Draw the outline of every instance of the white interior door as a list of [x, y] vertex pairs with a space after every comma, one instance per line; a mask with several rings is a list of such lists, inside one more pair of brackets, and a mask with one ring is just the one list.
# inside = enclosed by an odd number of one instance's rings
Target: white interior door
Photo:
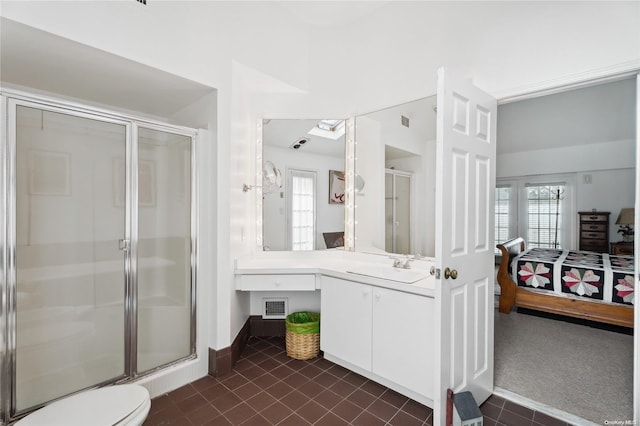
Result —
[[[640, 299], [635, 292], [634, 313], [634, 387], [633, 399], [634, 403], [634, 419], [637, 425], [640, 420], [640, 338], [637, 331], [640, 330], [640, 310], [638, 307]], [[635, 188], [636, 192], [635, 197], [635, 220], [636, 228], [640, 221], [640, 74], [637, 74], [636, 79], [636, 183]], [[640, 238], [635, 238], [634, 246], [635, 260], [635, 270], [636, 282], [635, 287], [638, 287], [640, 275]]]
[[438, 74], [436, 180], [436, 263], [441, 272], [436, 285], [440, 322], [440, 373], [438, 393], [435, 403], [434, 424], [445, 424], [447, 388], [457, 393], [470, 390], [479, 405], [493, 393], [493, 329], [494, 247], [493, 224], [496, 142], [495, 135], [497, 104], [495, 99], [473, 86], [471, 82], [452, 75], [448, 70], [440, 68]]

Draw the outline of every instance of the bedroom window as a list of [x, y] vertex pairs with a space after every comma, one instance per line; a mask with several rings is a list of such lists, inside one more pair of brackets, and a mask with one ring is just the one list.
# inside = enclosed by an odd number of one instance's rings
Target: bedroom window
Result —
[[290, 213], [290, 236], [289, 240], [291, 245], [290, 249], [294, 251], [314, 250], [315, 246], [316, 210], [315, 200], [316, 184], [316, 172], [312, 171], [290, 169], [289, 174], [290, 207], [288, 210]]
[[511, 235], [510, 228], [511, 219], [510, 221], [511, 209], [511, 194], [512, 190], [510, 184], [497, 184], [495, 192], [495, 243], [501, 243], [510, 239]]
[[527, 245], [531, 247], [554, 248], [562, 248], [563, 220], [563, 203], [565, 192], [565, 183], [533, 184], [525, 184], [527, 207], [526, 205], [527, 219], [527, 228], [526, 233]]

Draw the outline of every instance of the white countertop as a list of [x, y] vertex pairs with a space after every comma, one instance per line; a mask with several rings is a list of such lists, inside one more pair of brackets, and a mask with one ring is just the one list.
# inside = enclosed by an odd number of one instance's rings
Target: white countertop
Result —
[[[261, 252], [253, 256], [236, 259], [235, 275], [290, 274], [318, 274], [421, 295], [435, 298], [435, 278], [429, 274], [430, 267], [434, 265], [434, 258], [426, 258], [410, 261], [411, 269], [407, 270], [392, 267], [394, 257], [403, 257], [380, 253], [374, 253], [352, 252], [340, 250], [327, 250], [323, 251], [295, 252]], [[425, 277], [412, 283], [407, 283], [392, 279], [380, 278], [380, 273], [392, 278], [396, 273], [401, 276], [416, 274], [423, 271]]]

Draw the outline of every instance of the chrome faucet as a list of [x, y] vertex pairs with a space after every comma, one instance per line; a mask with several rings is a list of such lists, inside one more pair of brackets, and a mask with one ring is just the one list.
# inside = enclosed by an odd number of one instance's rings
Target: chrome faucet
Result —
[[404, 261], [402, 259], [398, 258], [394, 258], [393, 267], [406, 269], [410, 269], [411, 268], [410, 261], [412, 260], [408, 255]]

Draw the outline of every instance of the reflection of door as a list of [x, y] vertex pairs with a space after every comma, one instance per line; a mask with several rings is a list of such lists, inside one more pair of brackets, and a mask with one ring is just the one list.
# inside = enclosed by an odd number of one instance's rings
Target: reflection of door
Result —
[[436, 286], [440, 309], [440, 369], [439, 392], [437, 396], [434, 424], [443, 424], [446, 402], [446, 390], [450, 387], [455, 393], [470, 390], [479, 404], [488, 398], [493, 390], [493, 206], [495, 179], [495, 143], [496, 101], [467, 81], [454, 77], [444, 69], [439, 69], [438, 76], [436, 191], [436, 242], [436, 263], [441, 272]]
[[316, 226], [316, 172], [312, 171], [293, 169], [288, 169], [287, 202], [288, 202], [287, 211], [288, 236], [286, 249], [296, 251], [307, 251], [315, 249]]
[[408, 254], [411, 253], [411, 240], [410, 236], [411, 224], [411, 174], [390, 169], [385, 170], [385, 251], [392, 253]]

